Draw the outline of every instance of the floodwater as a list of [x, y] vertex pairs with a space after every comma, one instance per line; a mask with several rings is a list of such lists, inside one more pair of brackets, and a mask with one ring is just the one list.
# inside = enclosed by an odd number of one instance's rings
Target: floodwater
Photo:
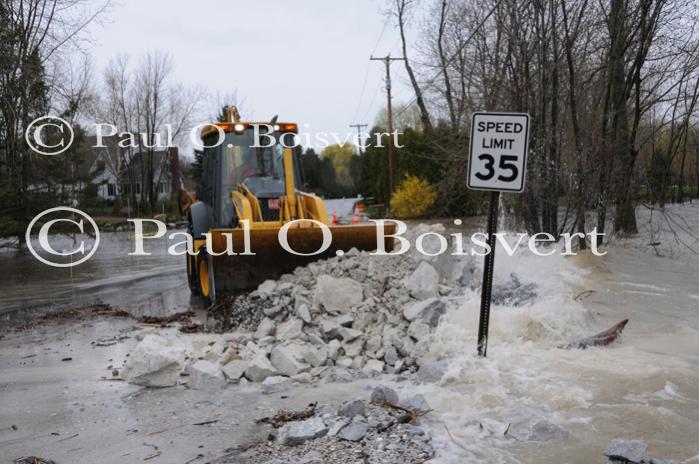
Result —
[[[21, 252], [11, 249], [0, 250], [0, 267], [3, 275], [0, 281], [0, 324], [13, 324], [35, 316], [39, 312], [45, 312], [47, 308], [58, 308], [90, 303], [99, 300], [128, 311], [136, 317], [146, 314], [157, 316], [186, 310], [199, 304], [198, 298], [191, 298], [187, 284], [184, 256], [173, 256], [167, 253], [167, 247], [175, 242], [160, 238], [144, 238], [144, 250], [151, 256], [128, 256], [135, 250], [131, 232], [101, 233], [99, 246], [94, 255], [84, 263], [68, 268], [53, 267], [40, 262], [25, 249]], [[72, 237], [57, 235], [50, 238], [51, 246], [58, 251], [70, 251], [76, 248]], [[78, 246], [84, 239], [87, 252], [95, 242], [91, 237], [78, 235], [76, 239]], [[69, 258], [61, 257], [62, 262], [69, 262]]]
[[[475, 355], [480, 292], [470, 292], [456, 301], [439, 328], [429, 355], [434, 358], [451, 357], [450, 368], [439, 386], [418, 387], [438, 413], [432, 416], [435, 436], [442, 451], [437, 462], [459, 463], [466, 462], [501, 463], [534, 462], [604, 463], [603, 451], [613, 438], [644, 440], [648, 445], [647, 457], [674, 459], [683, 462], [699, 462], [699, 257], [674, 237], [699, 251], [699, 204], [669, 208], [667, 218], [655, 216], [653, 241], [661, 241], [656, 251], [649, 244], [647, 211], [639, 212], [644, 229], [638, 238], [610, 243], [603, 258], [587, 253], [574, 257], [536, 257], [527, 251], [511, 257], [496, 252], [495, 282], [506, 280], [510, 272], [516, 272], [524, 283], [536, 282], [540, 296], [532, 305], [521, 307], [495, 306], [491, 314], [491, 327], [487, 360]], [[557, 349], [558, 344], [594, 334], [625, 318], [631, 319], [620, 341], [607, 347], [575, 351]], [[537, 441], [521, 440], [536, 422], [547, 425], [529, 436]], [[693, 233], [682, 232], [678, 224], [691, 229]]]

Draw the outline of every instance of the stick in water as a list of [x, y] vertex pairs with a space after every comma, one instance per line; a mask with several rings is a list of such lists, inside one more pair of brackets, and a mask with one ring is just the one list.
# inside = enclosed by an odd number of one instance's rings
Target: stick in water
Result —
[[567, 344], [559, 346], [559, 348], [570, 350], [571, 349], [585, 349], [591, 346], [606, 346], [616, 341], [629, 321], [629, 319], [624, 319], [606, 330], [595, 335], [571, 342]]

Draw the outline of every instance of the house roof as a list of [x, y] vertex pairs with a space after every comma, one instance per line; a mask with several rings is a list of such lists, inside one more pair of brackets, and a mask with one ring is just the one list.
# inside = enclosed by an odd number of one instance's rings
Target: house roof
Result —
[[[124, 178], [128, 178], [128, 169], [138, 179], [140, 179], [142, 167], [146, 168], [149, 161], [147, 152], [140, 152], [133, 155], [129, 161], [126, 169], [122, 170], [121, 177]], [[170, 177], [168, 150], [157, 150], [152, 152], [153, 168], [155, 173], [159, 172], [161, 168], [165, 170], [162, 173], [162, 180], [169, 179]]]

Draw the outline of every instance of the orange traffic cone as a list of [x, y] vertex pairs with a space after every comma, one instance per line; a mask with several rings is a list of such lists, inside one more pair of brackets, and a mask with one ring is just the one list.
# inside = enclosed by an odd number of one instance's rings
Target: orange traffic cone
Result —
[[352, 224], [358, 224], [360, 223], [359, 216], [359, 209], [357, 205], [355, 205], [353, 216]]
[[337, 224], [337, 215], [335, 207], [333, 210], [333, 214], [331, 220], [331, 224]]

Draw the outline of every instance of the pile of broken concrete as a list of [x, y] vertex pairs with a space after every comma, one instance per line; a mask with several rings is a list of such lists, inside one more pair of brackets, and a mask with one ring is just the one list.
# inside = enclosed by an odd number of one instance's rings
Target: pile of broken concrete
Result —
[[[182, 346], [182, 336], [173, 341], [151, 334], [140, 343], [130, 357], [122, 374], [128, 382], [152, 386], [174, 385], [180, 371], [189, 375], [188, 386], [195, 388], [222, 388], [228, 382], [262, 382], [265, 390], [271, 391], [282, 388], [290, 382], [303, 383], [319, 381], [348, 381], [358, 377], [416, 372], [425, 362], [433, 334], [450, 305], [459, 303], [454, 297], [467, 287], [476, 285], [475, 263], [471, 258], [447, 253], [429, 256], [441, 246], [439, 238], [434, 234], [425, 236], [422, 245], [427, 254], [412, 252], [400, 255], [378, 256], [354, 249], [341, 256], [312, 263], [276, 280], [265, 281], [256, 290], [233, 299], [231, 313], [235, 313], [235, 327], [223, 321], [223, 335], [192, 334], [190, 346]], [[514, 275], [512, 281], [496, 288], [495, 295], [520, 304], [536, 297], [532, 285], [522, 285]], [[444, 233], [443, 225], [423, 225], [413, 228], [413, 236], [429, 232]]]
[[430, 431], [419, 425], [422, 416], [429, 412], [429, 405], [421, 394], [401, 397], [389, 387], [381, 385], [372, 390], [370, 401], [355, 398], [338, 406], [324, 405], [315, 407], [312, 416], [303, 420], [285, 422], [281, 427], [270, 430], [270, 440], [234, 456], [231, 462], [282, 463], [332, 463], [361, 462], [389, 464], [402, 464], [408, 462], [424, 462], [434, 456]]

